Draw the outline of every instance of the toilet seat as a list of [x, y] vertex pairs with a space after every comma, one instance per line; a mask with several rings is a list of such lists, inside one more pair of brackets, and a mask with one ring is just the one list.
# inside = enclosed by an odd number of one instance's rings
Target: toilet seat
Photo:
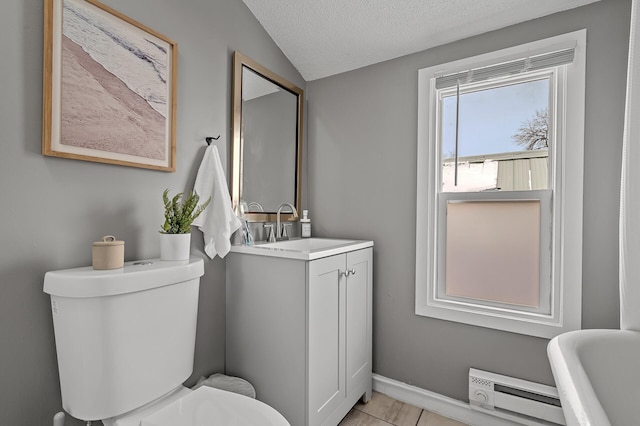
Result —
[[257, 425], [266, 426], [290, 426], [284, 417], [273, 408], [257, 400], [231, 392], [203, 386], [192, 392], [188, 395], [170, 404], [142, 421], [141, 426], [207, 426], [216, 425], [253, 426]]
[[175, 398], [176, 392], [172, 392], [173, 397], [168, 398], [166, 403], [154, 404], [153, 409], [148, 408], [139, 413], [130, 413], [124, 418], [117, 419], [112, 425], [161, 426], [207, 426], [216, 425], [253, 426], [257, 425], [266, 426], [290, 426], [286, 419], [273, 408], [262, 402], [239, 394], [209, 387], [203, 386], [193, 391], [183, 388], [176, 393], [180, 396]]

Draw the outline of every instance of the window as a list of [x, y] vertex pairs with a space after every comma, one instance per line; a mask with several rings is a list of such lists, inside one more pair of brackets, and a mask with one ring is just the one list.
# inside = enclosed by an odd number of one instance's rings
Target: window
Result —
[[584, 117], [584, 89], [586, 30], [576, 32], [419, 71], [418, 164], [416, 250], [416, 314], [548, 338], [581, 327], [582, 188]]

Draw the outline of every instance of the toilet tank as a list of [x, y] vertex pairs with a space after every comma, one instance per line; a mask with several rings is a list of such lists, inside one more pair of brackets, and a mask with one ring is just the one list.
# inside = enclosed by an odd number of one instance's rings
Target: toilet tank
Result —
[[192, 258], [188, 261], [161, 261], [157, 259], [145, 261], [127, 262], [123, 268], [115, 270], [94, 270], [88, 267], [47, 272], [44, 279], [44, 292], [50, 294], [63, 407], [70, 415], [83, 420], [98, 420], [113, 417], [139, 407], [165, 394], [181, 384], [191, 375], [193, 367], [199, 286], [199, 281], [204, 272], [203, 259]]

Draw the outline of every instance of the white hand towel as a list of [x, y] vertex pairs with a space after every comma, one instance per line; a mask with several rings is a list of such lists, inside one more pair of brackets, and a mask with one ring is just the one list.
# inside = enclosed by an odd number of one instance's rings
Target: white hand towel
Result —
[[194, 220], [193, 225], [198, 227], [203, 232], [205, 253], [212, 259], [218, 254], [223, 259], [231, 248], [230, 236], [242, 225], [240, 221], [233, 211], [227, 183], [217, 147], [212, 144], [206, 150], [201, 164], [199, 168], [193, 190], [199, 195], [202, 202], [211, 197], [211, 202], [201, 215]]

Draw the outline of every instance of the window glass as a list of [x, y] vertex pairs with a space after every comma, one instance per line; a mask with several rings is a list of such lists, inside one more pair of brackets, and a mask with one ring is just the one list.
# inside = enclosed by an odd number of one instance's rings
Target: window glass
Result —
[[442, 90], [440, 94], [442, 181], [441, 191], [446, 192], [460, 192], [498, 190], [521, 190], [544, 189], [548, 188], [549, 104], [550, 81], [548, 77], [521, 82], [502, 82], [498, 85], [462, 85], [459, 97], [455, 88]]
[[446, 241], [445, 291], [447, 296], [466, 298], [539, 308], [540, 306], [539, 260], [540, 254], [540, 201], [491, 201], [449, 202], [447, 206]]

